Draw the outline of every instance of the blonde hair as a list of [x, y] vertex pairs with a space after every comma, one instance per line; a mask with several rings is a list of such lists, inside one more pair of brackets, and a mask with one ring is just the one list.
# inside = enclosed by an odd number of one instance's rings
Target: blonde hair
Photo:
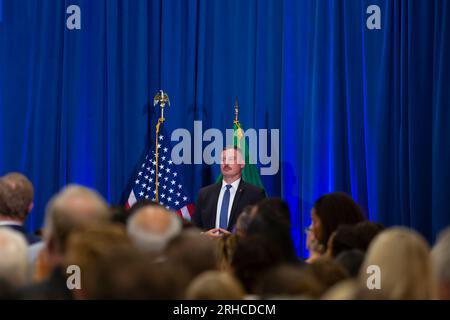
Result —
[[321, 300], [352, 300], [357, 299], [357, 295], [359, 290], [359, 285], [357, 281], [358, 280], [351, 279], [345, 280], [340, 282], [333, 286], [327, 291], [325, 293], [321, 298]]
[[[364, 297], [371, 298], [377, 298], [395, 300], [402, 300], [431, 299], [435, 297], [435, 287], [429, 246], [423, 237], [415, 231], [401, 227], [395, 227], [382, 232], [374, 239], [367, 252], [366, 258], [360, 271], [359, 278], [361, 289], [365, 289]], [[367, 274], [368, 266], [379, 266], [381, 282], [381, 289], [367, 290], [367, 284], [369, 274]]]
[[67, 246], [65, 260], [65, 266], [76, 265], [82, 269], [81, 276], [82, 289], [89, 295], [94, 287], [100, 285], [95, 278], [95, 271], [98, 261], [120, 250], [125, 250], [129, 251], [133, 248], [130, 240], [127, 235], [124, 227], [110, 223], [103, 224], [92, 224], [77, 230], [71, 233], [67, 241]]
[[214, 271], [207, 271], [196, 277], [191, 283], [187, 289], [186, 294], [186, 299], [205, 300], [239, 300], [243, 298], [245, 294], [243, 287], [233, 276], [226, 272]]
[[27, 279], [27, 270], [28, 266], [27, 261], [27, 244], [23, 235], [16, 231], [5, 228], [0, 228], [0, 277], [14, 286], [21, 286], [25, 284]]
[[235, 251], [237, 243], [237, 236], [234, 234], [225, 234], [217, 240], [217, 249], [218, 247], [217, 254], [218, 266], [221, 271], [226, 271], [231, 269], [231, 263], [232, 257]]

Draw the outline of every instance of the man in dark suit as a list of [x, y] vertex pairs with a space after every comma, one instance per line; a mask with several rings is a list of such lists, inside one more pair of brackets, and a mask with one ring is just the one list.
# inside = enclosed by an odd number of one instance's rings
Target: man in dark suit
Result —
[[22, 226], [33, 207], [33, 202], [34, 192], [32, 183], [23, 175], [19, 173], [10, 173], [0, 178], [0, 227], [4, 227], [12, 229], [24, 235], [29, 245], [39, 242], [40, 238], [29, 232]]
[[198, 198], [193, 216], [192, 221], [196, 226], [206, 231], [208, 235], [215, 236], [220, 236], [221, 234], [231, 232], [236, 223], [238, 217], [244, 208], [249, 205], [253, 205], [265, 198], [265, 194], [264, 190], [242, 180], [241, 176], [245, 163], [240, 149], [231, 147], [223, 150], [221, 157], [221, 171], [224, 179], [218, 183], [204, 187], [199, 192]]

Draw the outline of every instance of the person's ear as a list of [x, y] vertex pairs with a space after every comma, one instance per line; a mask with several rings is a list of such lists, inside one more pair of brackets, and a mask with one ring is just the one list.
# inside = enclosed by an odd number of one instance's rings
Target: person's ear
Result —
[[32, 210], [34, 206], [34, 204], [35, 203], [31, 202], [28, 207], [27, 209], [27, 213], [30, 213]]

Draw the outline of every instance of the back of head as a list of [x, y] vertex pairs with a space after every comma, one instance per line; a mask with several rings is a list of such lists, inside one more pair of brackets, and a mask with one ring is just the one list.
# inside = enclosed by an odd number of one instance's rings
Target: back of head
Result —
[[128, 210], [127, 213], [128, 217], [130, 217], [134, 215], [137, 211], [145, 207], [150, 206], [160, 206], [158, 203], [152, 200], [148, 199], [141, 199], [133, 204]]
[[264, 272], [273, 267], [285, 262], [283, 255], [278, 246], [273, 245], [269, 239], [254, 235], [256, 236], [248, 236], [238, 239], [237, 245], [231, 262], [231, 266], [233, 273], [236, 277], [243, 284], [245, 291], [251, 294], [255, 292], [258, 279]]
[[386, 228], [382, 225], [382, 224], [370, 221], [363, 221], [359, 223], [357, 223], [354, 227], [354, 231], [356, 234], [358, 238], [361, 245], [360, 251], [361, 250], [365, 252], [374, 238]]
[[224, 234], [223, 236], [217, 239], [217, 254], [218, 266], [220, 270], [229, 270], [231, 265], [231, 261], [235, 251], [237, 243], [238, 236], [234, 234]]
[[186, 299], [203, 300], [239, 300], [243, 298], [245, 294], [241, 284], [231, 275], [229, 273], [216, 271], [208, 271], [201, 274], [194, 279], [188, 287], [186, 294]]
[[106, 203], [100, 195], [96, 191], [80, 186], [74, 185], [70, 185], [54, 196], [47, 205], [46, 214], [46, 219], [44, 235], [47, 242], [52, 241], [56, 251], [64, 255], [67, 240], [71, 232], [90, 224], [95, 223], [104, 223], [108, 221], [110, 217], [110, 212]]
[[281, 199], [277, 198], [267, 198], [257, 203], [257, 212], [265, 212], [271, 215], [278, 220], [285, 223], [290, 227], [290, 221], [291, 215], [289, 207], [287, 203]]
[[340, 254], [346, 251], [355, 249], [358, 250], [362, 250], [363, 245], [360, 240], [355, 230], [354, 226], [344, 225], [340, 225], [337, 229], [331, 236], [329, 239], [328, 248], [329, 253], [332, 257], [336, 257]]
[[434, 285], [432, 268], [429, 249], [428, 245], [423, 237], [413, 230], [401, 227], [396, 227], [384, 231], [377, 236], [369, 247], [367, 254], [359, 275], [360, 284], [362, 288], [367, 288], [368, 275], [367, 272], [369, 266], [376, 266], [381, 273], [381, 281], [379, 290], [370, 290], [370, 296], [377, 298], [398, 300], [423, 299], [430, 299], [434, 297]]
[[357, 279], [349, 279], [340, 282], [333, 286], [328, 290], [325, 293], [321, 298], [321, 300], [360, 300], [359, 290], [359, 285]]
[[304, 298], [308, 299], [313, 298], [318, 298], [323, 291], [322, 285], [314, 275], [309, 268], [301, 267], [296, 265], [284, 264], [270, 269], [261, 276], [256, 287], [256, 294], [263, 298], [289, 297], [296, 298]]
[[236, 234], [240, 236], [246, 235], [248, 227], [252, 219], [252, 212], [254, 208], [254, 206], [246, 206], [238, 217], [236, 224]]
[[438, 288], [438, 297], [441, 299], [450, 299], [450, 227], [440, 233], [434, 246], [431, 253], [432, 258], [433, 262], [434, 272], [437, 280]]
[[351, 250], [350, 250], [342, 252], [335, 258], [336, 262], [344, 268], [348, 273], [350, 277], [355, 278], [358, 276], [360, 269], [365, 257], [365, 255], [362, 251], [355, 249]]
[[287, 262], [293, 262], [297, 261], [294, 245], [291, 235], [290, 224], [285, 219], [280, 217], [280, 215], [273, 214], [272, 206], [268, 205], [262, 205], [264, 206], [256, 205], [254, 216], [249, 225], [247, 231], [247, 236], [255, 236], [266, 239], [270, 242], [272, 246], [277, 247], [277, 250], [282, 254], [282, 258]]
[[333, 259], [325, 256], [318, 259], [308, 266], [316, 278], [320, 281], [322, 285], [324, 290], [327, 290], [338, 283], [344, 280], [348, 279], [349, 276], [346, 270]]
[[149, 252], [160, 252], [164, 250], [169, 241], [175, 237], [181, 232], [182, 226], [180, 219], [176, 214], [167, 210], [163, 207], [158, 205], [143, 206], [132, 215], [129, 219], [127, 225], [127, 230], [128, 234], [137, 247], [142, 250]]
[[33, 202], [34, 192], [33, 186], [27, 177], [19, 173], [10, 173], [0, 178], [0, 215], [21, 220], [25, 220], [31, 208]]
[[12, 286], [17, 287], [25, 284], [27, 273], [27, 244], [25, 239], [19, 232], [5, 228], [0, 228], [0, 279], [8, 283]]
[[214, 239], [212, 239], [200, 233], [200, 230], [194, 228], [190, 228], [183, 231], [169, 242], [165, 251], [165, 255], [168, 261], [172, 264], [182, 266], [186, 271], [190, 279], [194, 278], [205, 271], [212, 270], [216, 270], [218, 266], [217, 261], [217, 244]]
[[315, 202], [314, 206], [315, 212], [322, 224], [322, 238], [318, 240], [325, 246], [327, 246], [329, 237], [340, 225], [354, 225], [365, 220], [364, 214], [360, 206], [348, 195], [342, 192], [334, 192], [322, 196]]
[[79, 266], [82, 271], [81, 276], [81, 292], [75, 292], [80, 296], [89, 296], [95, 286], [99, 285], [93, 276], [93, 274], [97, 266], [98, 261], [104, 257], [110, 255], [112, 251], [128, 250], [132, 250], [132, 245], [124, 229], [121, 225], [117, 225], [110, 223], [104, 224], [94, 224], [82, 229], [77, 230], [71, 233], [68, 240], [65, 261], [66, 266], [75, 265]]
[[124, 299], [139, 300], [180, 299], [183, 295], [183, 287], [185, 283], [183, 270], [171, 264], [156, 262], [154, 256], [136, 249], [132, 248], [126, 250], [118, 249], [103, 257], [97, 262], [90, 282], [97, 285], [92, 286], [87, 298], [92, 299]]

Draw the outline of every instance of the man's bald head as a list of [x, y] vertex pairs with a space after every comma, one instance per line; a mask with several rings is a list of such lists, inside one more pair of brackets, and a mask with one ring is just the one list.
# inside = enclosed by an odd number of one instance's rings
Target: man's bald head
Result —
[[145, 251], [159, 252], [164, 249], [168, 242], [174, 237], [180, 233], [181, 229], [181, 222], [179, 218], [175, 213], [171, 212], [160, 206], [145, 206], [137, 211], [129, 220], [127, 226], [127, 230], [130, 237], [137, 247]]

